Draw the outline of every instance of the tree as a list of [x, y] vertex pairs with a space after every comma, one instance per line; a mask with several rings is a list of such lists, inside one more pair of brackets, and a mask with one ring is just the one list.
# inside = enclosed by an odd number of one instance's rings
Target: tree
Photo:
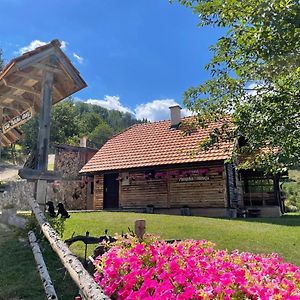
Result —
[[89, 144], [94, 147], [99, 148], [103, 146], [107, 140], [113, 136], [113, 130], [108, 124], [103, 121], [95, 127], [93, 131], [88, 135], [89, 139]]
[[[50, 143], [79, 145], [79, 140], [81, 136], [86, 135], [88, 136], [88, 145], [94, 147], [100, 147], [111, 137], [115, 134], [133, 124], [141, 122], [136, 120], [129, 114], [123, 113], [116, 111], [110, 111], [102, 107], [77, 101], [75, 102], [70, 98], [68, 98], [63, 101], [52, 106]], [[38, 115], [21, 126], [21, 130], [25, 133], [25, 138], [20, 141], [20, 143], [25, 151], [26, 152], [34, 151], [37, 147], [38, 125]]]
[[211, 79], [186, 91], [184, 98], [185, 103], [189, 108], [197, 113], [199, 123], [203, 126], [209, 121], [224, 119], [225, 114], [230, 116], [225, 123], [233, 122], [233, 127], [226, 124], [218, 131], [214, 132], [208, 140], [201, 146], [208, 147], [221, 138], [236, 139], [242, 136], [247, 142], [247, 146], [236, 150], [235, 155], [247, 152], [252, 159], [244, 161], [243, 167], [263, 167], [270, 171], [275, 172], [299, 161], [300, 155], [300, 8], [299, 0], [248, 0], [244, 1], [236, 0], [177, 0], [182, 4], [190, 8], [199, 16], [200, 26], [222, 27], [227, 31], [211, 49], [214, 55], [206, 69], [210, 71]]
[[99, 124], [103, 121], [99, 114], [98, 114], [94, 112], [85, 112], [79, 117], [78, 115], [77, 117], [79, 125], [79, 131], [81, 136], [83, 135], [87, 135], [93, 131], [98, 125]]
[[53, 143], [65, 144], [69, 143], [74, 145], [79, 139], [78, 132], [79, 134], [79, 125], [77, 121], [76, 114], [74, 109], [74, 105], [72, 99], [67, 99], [53, 106], [52, 110], [51, 123], [50, 141]]

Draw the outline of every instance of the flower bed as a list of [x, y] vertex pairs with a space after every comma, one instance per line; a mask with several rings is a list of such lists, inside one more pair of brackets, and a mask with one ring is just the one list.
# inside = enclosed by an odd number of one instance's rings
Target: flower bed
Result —
[[284, 263], [276, 253], [268, 256], [236, 251], [230, 252], [215, 249], [213, 242], [190, 240], [175, 242], [171, 244], [152, 237], [148, 238], [146, 242], [140, 243], [133, 237], [121, 238], [108, 252], [95, 260], [96, 271], [95, 276], [96, 281], [112, 299], [235, 299], [284, 299], [293, 300], [300, 299], [300, 269], [292, 264]]

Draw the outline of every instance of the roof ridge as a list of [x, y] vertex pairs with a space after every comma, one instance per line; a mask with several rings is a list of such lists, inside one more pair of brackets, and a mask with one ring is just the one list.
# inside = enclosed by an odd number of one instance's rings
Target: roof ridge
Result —
[[6, 74], [15, 63], [27, 57], [27, 56], [31, 56], [33, 53], [38, 52], [42, 49], [45, 49], [51, 47], [49, 46], [55, 47], [59, 47], [60, 41], [57, 39], [55, 39], [50, 42], [44, 45], [42, 45], [24, 53], [18, 56], [11, 59], [4, 67], [0, 73], [0, 78]]

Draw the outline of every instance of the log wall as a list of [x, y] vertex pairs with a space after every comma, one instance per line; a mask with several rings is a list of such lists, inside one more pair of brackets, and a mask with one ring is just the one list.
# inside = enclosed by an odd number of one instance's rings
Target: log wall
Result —
[[104, 176], [102, 175], [95, 175], [94, 178], [94, 185], [93, 204], [93, 209], [98, 209], [102, 210], [103, 209], [104, 199]]
[[[224, 166], [220, 164], [221, 165], [208, 166], [201, 166], [202, 169], [206, 168], [208, 172], [205, 176], [197, 175], [179, 179], [178, 177], [167, 176], [160, 179], [145, 179], [145, 172], [129, 172], [129, 185], [120, 184], [120, 199], [119, 197], [120, 208], [143, 208], [148, 205], [152, 205], [156, 208], [179, 208], [184, 206], [201, 208], [210, 207], [226, 207], [227, 203], [225, 198], [226, 190], [226, 185], [224, 171], [219, 172]], [[160, 169], [159, 172], [175, 172], [181, 169]], [[199, 169], [199, 165], [198, 167], [188, 168], [184, 168], [190, 170], [195, 170]], [[201, 177], [201, 180], [197, 180], [197, 178]]]
[[[144, 173], [137, 172], [133, 172], [129, 173], [130, 179], [130, 183], [128, 186], [123, 186], [121, 182], [120, 186], [120, 190], [119, 199], [120, 207], [128, 208], [145, 207], [151, 204], [158, 208], [168, 207], [168, 192], [167, 181], [162, 179], [144, 180]], [[136, 178], [133, 180], [130, 178]]]

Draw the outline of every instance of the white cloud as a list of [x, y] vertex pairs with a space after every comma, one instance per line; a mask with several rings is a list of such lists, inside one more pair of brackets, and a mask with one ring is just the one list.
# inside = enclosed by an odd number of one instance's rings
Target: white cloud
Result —
[[44, 45], [48, 43], [38, 40], [33, 40], [30, 44], [21, 48], [20, 48], [18, 52], [21, 54], [25, 53], [26, 52], [34, 50], [36, 48]]
[[[178, 103], [173, 99], [160, 99], [158, 100], [154, 100], [150, 102], [143, 104], [138, 105], [135, 109], [135, 114], [137, 119], [146, 119], [150, 121], [154, 121], [165, 120], [170, 119], [170, 112], [169, 107], [171, 106], [178, 105]], [[183, 108], [181, 112], [183, 117], [186, 116], [193, 114], [188, 110]]]
[[59, 47], [63, 50], [66, 50], [68, 43], [65, 41], [61, 41], [61, 47]]
[[[22, 47], [17, 51], [17, 53], [22, 54], [26, 52], [31, 51], [38, 47], [45, 45], [50, 42], [46, 42], [38, 40], [32, 40], [29, 45]], [[67, 46], [68, 43], [65, 41], [61, 41], [61, 49], [65, 50]]]
[[[116, 96], [111, 96], [105, 95], [104, 99], [98, 100], [100, 99], [89, 99], [85, 102], [87, 103], [100, 106], [110, 110], [112, 109], [120, 111], [124, 113], [128, 112], [134, 115], [138, 119], [146, 119], [151, 122], [155, 121], [166, 120], [170, 119], [170, 112], [169, 107], [179, 104], [173, 99], [159, 99], [143, 104], [137, 105], [135, 109], [133, 110], [123, 105], [120, 100], [120, 97]], [[188, 110], [183, 108], [181, 112], [182, 116], [183, 117], [192, 115], [192, 112]]]
[[73, 56], [77, 61], [78, 62], [81, 64], [82, 64], [84, 60], [83, 57], [82, 57], [75, 53], [73, 53]]
[[116, 96], [111, 96], [107, 95], [104, 97], [105, 98], [100, 100], [96, 99], [89, 99], [85, 102], [95, 105], [98, 105], [107, 109], [112, 110], [112, 109], [120, 111], [126, 113], [126, 112], [131, 113], [133, 113], [130, 108], [123, 106], [120, 101], [120, 97]]

